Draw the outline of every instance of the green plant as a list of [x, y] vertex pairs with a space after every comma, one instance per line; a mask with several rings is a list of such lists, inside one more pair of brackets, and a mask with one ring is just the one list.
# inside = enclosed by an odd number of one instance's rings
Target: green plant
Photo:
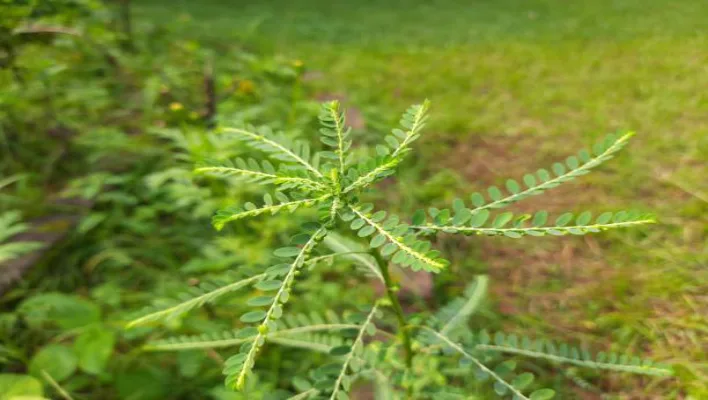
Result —
[[6, 262], [42, 247], [41, 243], [29, 241], [20, 241], [8, 242], [12, 237], [28, 230], [28, 225], [21, 222], [21, 216], [19, 212], [13, 211], [9, 211], [0, 214], [0, 269], [4, 268], [3, 264]]
[[[337, 361], [309, 372], [311, 383], [299, 378], [292, 383], [301, 392], [292, 398], [346, 399], [356, 378], [371, 378], [383, 392], [404, 394], [411, 399], [457, 394], [444, 382], [455, 377], [453, 372], [441, 382], [422, 378], [432, 374], [418, 364], [456, 366], [482, 380], [491, 379], [497, 395], [536, 400], [552, 398], [555, 391], [532, 384], [535, 376], [529, 372], [514, 375], [515, 363], [500, 356], [509, 354], [598, 369], [653, 375], [671, 375], [669, 368], [624, 355], [592, 354], [585, 349], [498, 333], [492, 336], [485, 330], [475, 334], [466, 323], [477, 308], [487, 287], [486, 277], [480, 277], [468, 287], [464, 297], [453, 301], [433, 316], [412, 318], [403, 311], [391, 272], [395, 266], [444, 274], [448, 263], [425, 237], [440, 233], [507, 237], [579, 235], [655, 222], [652, 216], [637, 212], [604, 212], [594, 219], [588, 210], [577, 215], [565, 212], [549, 224], [547, 211], [518, 215], [497, 210], [581, 176], [613, 157], [627, 142], [633, 133], [611, 135], [595, 146], [552, 166], [524, 176], [523, 185], [512, 179], [506, 181], [506, 192], [491, 186], [486, 197], [476, 192], [470, 196], [471, 206], [457, 198], [450, 209], [418, 210], [409, 223], [362, 200], [374, 183], [392, 175], [408, 154], [426, 123], [428, 102], [410, 107], [403, 116], [399, 125], [376, 149], [376, 156], [359, 161], [353, 159], [351, 135], [338, 101], [323, 104], [320, 114], [322, 151], [313, 152], [308, 144], [261, 127], [224, 128], [222, 134], [232, 136], [280, 163], [277, 167], [267, 160], [244, 159], [207, 161], [198, 167], [196, 173], [233, 177], [273, 187], [277, 190], [264, 196], [262, 206], [250, 202], [218, 212], [212, 220], [217, 230], [229, 223], [259, 216], [310, 208], [317, 210], [319, 221], [305, 223], [288, 245], [272, 252], [279, 261], [261, 271], [245, 268], [235, 272], [239, 277], [220, 285], [208, 282], [192, 289], [167, 306], [149, 310], [128, 324], [128, 328], [173, 318], [232, 291], [252, 285], [257, 292], [247, 301], [250, 309], [239, 318], [245, 327], [232, 332], [173, 338], [149, 343], [146, 348], [154, 350], [180, 350], [213, 347], [240, 346], [240, 350], [225, 361], [226, 386], [244, 390], [266, 342], [326, 352]], [[383, 284], [386, 296], [344, 319], [318, 316], [289, 320], [283, 309], [295, 292], [297, 282], [321, 261], [354, 256]], [[366, 252], [345, 244], [343, 251], [315, 256], [321, 241], [347, 224], [360, 239], [370, 238]], [[396, 322], [396, 334], [375, 327], [389, 325], [382, 310], [390, 310]], [[385, 385], [377, 376], [382, 374], [390, 378]]]

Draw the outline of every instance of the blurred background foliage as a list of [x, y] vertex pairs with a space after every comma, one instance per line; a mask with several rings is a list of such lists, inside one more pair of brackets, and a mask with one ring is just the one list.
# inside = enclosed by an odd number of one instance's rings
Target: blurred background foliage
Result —
[[[350, 108], [348, 119], [363, 142], [377, 140], [408, 105], [429, 96], [433, 101], [432, 120], [417, 160], [408, 160], [397, 180], [383, 181], [380, 202], [400, 211], [449, 203], [454, 193], [471, 193], [543, 165], [615, 129], [630, 128], [640, 132], [631, 149], [598, 173], [540, 200], [548, 210], [629, 204], [659, 214], [661, 225], [591, 237], [545, 240], [530, 248], [526, 241], [442, 240], [436, 244], [451, 256], [454, 281], [403, 275], [405, 301], [413, 312], [432, 308], [459, 294], [474, 274], [490, 274], [492, 293], [474, 324], [577, 341], [603, 349], [610, 339], [620, 349], [672, 364], [678, 373], [670, 379], [629, 378], [566, 370], [570, 383], [553, 368], [535, 367], [563, 398], [600, 398], [599, 391], [618, 393], [617, 398], [708, 398], [707, 202], [708, 118], [708, 10], [701, 1], [603, 1], [571, 3], [548, 0], [483, 2], [429, 1], [268, 1], [0, 0], [0, 400], [21, 396], [85, 399], [236, 399], [283, 398], [291, 376], [318, 363], [317, 357], [296, 357], [271, 348], [264, 354], [259, 383], [240, 394], [223, 389], [220, 367], [223, 355], [216, 352], [143, 353], [139, 345], [166, 330], [147, 328], [123, 331], [123, 325], [136, 311], [206, 279], [224, 277], [238, 265], [257, 267], [270, 261], [272, 247], [284, 242], [300, 220], [287, 216], [234, 225], [217, 235], [208, 222], [215, 209], [261, 195], [256, 187], [193, 175], [193, 162], [205, 157], [223, 158], [247, 154], [243, 146], [212, 132], [213, 126], [233, 120], [267, 125], [304, 138], [316, 135], [318, 100], [339, 98]], [[299, 287], [294, 308], [304, 312], [324, 306], [342, 311], [377, 289], [342, 265], [312, 275]], [[236, 295], [169, 324], [168, 333], [197, 333], [237, 327], [242, 298]], [[539, 207], [531, 201], [519, 211]]]

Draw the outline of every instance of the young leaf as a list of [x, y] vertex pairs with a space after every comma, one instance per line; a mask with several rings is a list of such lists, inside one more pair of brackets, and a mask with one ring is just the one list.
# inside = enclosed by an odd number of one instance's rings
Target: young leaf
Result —
[[[436, 251], [424, 250], [430, 248], [430, 244], [416, 239], [414, 235], [408, 235], [408, 226], [394, 223], [389, 229], [385, 228], [389, 225], [387, 222], [381, 223], [375, 222], [369, 212], [365, 212], [363, 208], [356, 206], [349, 206], [351, 211], [368, 226], [359, 231], [359, 236], [366, 236], [376, 232], [385, 238], [389, 243], [381, 250], [381, 254], [386, 257], [398, 250], [396, 254], [393, 258], [394, 262], [404, 265], [409, 266], [414, 270], [423, 269], [434, 272], [438, 272], [448, 264], [445, 260], [438, 257]], [[396, 217], [394, 221], [399, 221]]]

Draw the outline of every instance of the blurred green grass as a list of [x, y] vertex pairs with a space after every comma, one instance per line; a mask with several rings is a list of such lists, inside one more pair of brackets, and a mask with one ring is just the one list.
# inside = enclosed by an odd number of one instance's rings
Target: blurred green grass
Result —
[[[528, 208], [610, 210], [627, 205], [657, 212], [661, 224], [643, 230], [612, 234], [584, 240], [480, 242], [476, 260], [485, 261], [496, 278], [494, 296], [516, 330], [586, 340], [598, 345], [609, 342], [678, 365], [679, 379], [648, 384], [642, 380], [607, 379], [604, 389], [640, 399], [660, 392], [664, 398], [677, 398], [687, 391], [697, 399], [708, 395], [708, 327], [707, 220], [708, 179], [708, 9], [702, 1], [602, 1], [584, 2], [536, 1], [373, 1], [346, 2], [321, 0], [252, 2], [204, 0], [198, 2], [150, 0], [135, 5], [139, 20], [180, 20], [180, 35], [216, 45], [244, 39], [252, 46], [303, 60], [319, 96], [343, 95], [347, 104], [361, 109], [366, 121], [378, 118], [392, 122], [407, 105], [427, 97], [433, 101], [433, 117], [426, 137], [418, 144], [423, 167], [410, 177], [440, 184], [438, 193], [449, 200], [452, 190], [465, 194], [545, 166], [616, 129], [631, 129], [639, 132], [627, 152], [580, 182], [533, 200]], [[404, 178], [399, 186], [419, 201], [427, 196]], [[471, 257], [461, 252], [455, 258]]]

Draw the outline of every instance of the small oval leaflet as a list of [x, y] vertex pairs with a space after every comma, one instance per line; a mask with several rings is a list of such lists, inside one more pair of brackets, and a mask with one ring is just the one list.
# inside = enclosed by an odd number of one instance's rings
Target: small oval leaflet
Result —
[[248, 323], [251, 323], [260, 321], [264, 319], [266, 315], [266, 312], [261, 310], [256, 310], [258, 311], [252, 311], [244, 314], [240, 317], [240, 321]]
[[534, 380], [534, 375], [530, 373], [526, 372], [515, 377], [512, 383], [512, 384], [516, 389], [521, 390], [522, 390], [529, 386]]
[[364, 226], [365, 222], [363, 219], [357, 219], [353, 221], [350, 226], [352, 230], [357, 230]]
[[386, 238], [384, 235], [380, 234], [378, 235], [377, 235], [371, 240], [370, 245], [371, 248], [376, 248], [382, 245], [386, 242]]
[[516, 194], [520, 192], [520, 187], [516, 181], [511, 179], [507, 180], [506, 185], [508, 191], [513, 194]]
[[300, 234], [295, 235], [290, 239], [291, 244], [299, 245], [303, 245], [307, 243], [310, 239], [312, 237], [308, 234], [304, 233], [300, 233]]
[[412, 224], [415, 225], [420, 225], [424, 223], [426, 218], [425, 211], [421, 209], [418, 209], [413, 215], [412, 220]]
[[613, 215], [612, 212], [604, 212], [597, 217], [596, 222], [598, 224], [605, 224], [611, 221]]
[[470, 225], [473, 227], [478, 227], [482, 226], [486, 222], [489, 217], [490, 214], [488, 210], [484, 209], [479, 211], [473, 215], [470, 221]]
[[247, 305], [252, 306], [263, 306], [271, 304], [274, 298], [271, 296], [257, 296], [259, 297], [255, 297], [248, 300]]
[[582, 226], [586, 225], [590, 222], [592, 217], [592, 213], [589, 211], [585, 211], [578, 215], [576, 220], [576, 224]]
[[374, 226], [368, 225], [359, 230], [358, 235], [360, 237], [366, 237], [372, 234], [376, 230]]
[[351, 350], [351, 346], [345, 345], [341, 346], [337, 346], [330, 349], [329, 354], [335, 356], [340, 356], [348, 354]]
[[569, 223], [572, 219], [573, 217], [572, 213], [565, 213], [561, 215], [556, 219], [556, 225], [560, 226], [564, 226]]
[[501, 396], [505, 395], [506, 394], [508, 390], [506, 386], [500, 382], [495, 382], [493, 388], [494, 386], [495, 393], [496, 393]]
[[498, 201], [502, 198], [502, 194], [500, 190], [495, 186], [493, 186], [488, 188], [488, 193], [490, 197], [493, 201]]
[[535, 214], [533, 219], [532, 222], [533, 226], [538, 227], [542, 226], [546, 223], [548, 216], [548, 212], [546, 211], [540, 211]]
[[381, 253], [384, 256], [388, 256], [394, 253], [398, 248], [397, 244], [392, 243], [388, 243], [382, 248]]
[[295, 247], [284, 247], [276, 249], [273, 253], [274, 255], [278, 257], [285, 258], [295, 256], [299, 254], [301, 250], [299, 248]]
[[494, 228], [501, 228], [509, 222], [513, 218], [513, 214], [510, 212], [504, 212], [504, 213], [497, 215], [494, 220], [493, 223]]
[[475, 207], [480, 207], [484, 205], [485, 201], [483, 195], [477, 192], [474, 192], [470, 197], [470, 199], [472, 203]]

